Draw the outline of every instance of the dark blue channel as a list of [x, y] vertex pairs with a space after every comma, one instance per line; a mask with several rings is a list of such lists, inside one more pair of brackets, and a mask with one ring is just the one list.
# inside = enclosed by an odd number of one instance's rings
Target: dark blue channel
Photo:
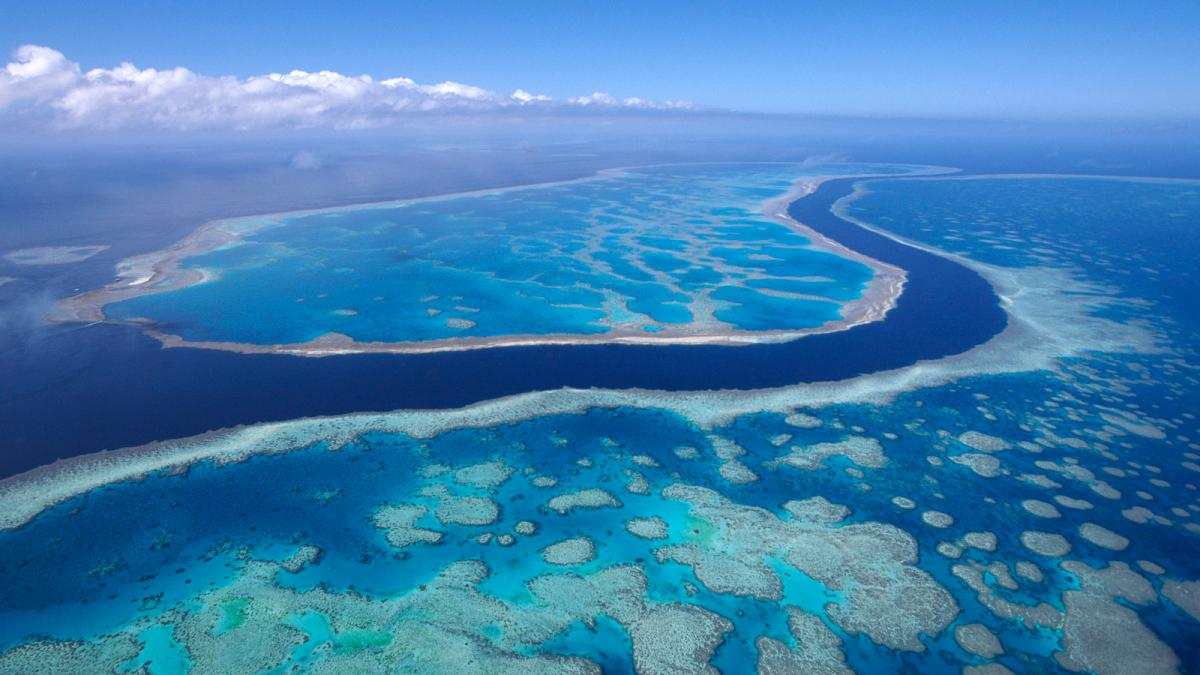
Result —
[[416, 355], [367, 354], [317, 358], [276, 355], [246, 355], [198, 349], [166, 349], [134, 328], [114, 325], [65, 326], [22, 358], [0, 393], [0, 422], [6, 448], [0, 455], [0, 476], [9, 476], [64, 457], [183, 436], [235, 425], [310, 416], [411, 408], [447, 408], [518, 393], [564, 387], [641, 388], [668, 390], [748, 389], [843, 379], [961, 353], [989, 339], [1004, 329], [1007, 320], [990, 285], [971, 269], [849, 223], [830, 212], [834, 202], [852, 191], [854, 178], [831, 181], [790, 207], [791, 216], [852, 249], [907, 270], [909, 279], [896, 307], [881, 321], [781, 344], [741, 346], [662, 346], [594, 345], [515, 347]]

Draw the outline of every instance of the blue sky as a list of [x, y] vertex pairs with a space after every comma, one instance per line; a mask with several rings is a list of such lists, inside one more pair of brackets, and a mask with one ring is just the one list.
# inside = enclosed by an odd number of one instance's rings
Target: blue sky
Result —
[[384, 2], [324, 3], [208, 0], [194, 3], [98, 2], [24, 4], [0, 23], [0, 51], [30, 43], [51, 47], [86, 69], [129, 61], [141, 68], [185, 67], [200, 74], [249, 76], [273, 72], [333, 70], [349, 75], [402, 76], [422, 82], [456, 81], [507, 94], [517, 88], [562, 99], [602, 91], [621, 97], [679, 100], [744, 111], [966, 117], [1197, 118], [1200, 111], [1200, 2], [929, 2], [823, 3], [641, 2]]

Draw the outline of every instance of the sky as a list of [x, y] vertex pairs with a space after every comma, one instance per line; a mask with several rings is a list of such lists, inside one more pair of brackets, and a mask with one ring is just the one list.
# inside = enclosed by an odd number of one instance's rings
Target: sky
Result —
[[[11, 54], [0, 68], [0, 122], [105, 128], [149, 123], [165, 127], [294, 125], [373, 126], [419, 111], [517, 109], [553, 112], [621, 108], [681, 111], [719, 109], [745, 112], [1004, 119], [1077, 119], [1198, 120], [1200, 112], [1200, 1], [1076, 2], [701, 2], [378, 2], [330, 3], [208, 0], [202, 3], [148, 2], [28, 2], [0, 22], [0, 51]], [[22, 45], [38, 45], [51, 51], [16, 54]], [[311, 77], [330, 70], [345, 80]], [[305, 71], [289, 80], [268, 76]], [[175, 67], [202, 79], [187, 80]]]

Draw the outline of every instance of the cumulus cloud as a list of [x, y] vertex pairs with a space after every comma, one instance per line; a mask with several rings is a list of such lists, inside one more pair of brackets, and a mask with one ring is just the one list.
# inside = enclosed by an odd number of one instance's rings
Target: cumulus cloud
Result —
[[549, 97], [544, 95], [534, 95], [522, 89], [518, 88], [511, 94], [511, 98], [521, 103], [540, 102], [545, 102], [553, 100]]
[[681, 101], [660, 102], [636, 98], [621, 99], [599, 92], [577, 98], [557, 99], [518, 89], [508, 96], [457, 81], [423, 85], [403, 76], [377, 80], [367, 75], [349, 76], [333, 71], [274, 73], [244, 78], [201, 75], [185, 68], [168, 69], [139, 68], [130, 63], [84, 71], [78, 64], [50, 47], [26, 45], [15, 50], [12, 61], [0, 71], [0, 123], [64, 129], [172, 129], [367, 128], [387, 126], [417, 116], [444, 113], [556, 112], [639, 110], [694, 110], [692, 103]]

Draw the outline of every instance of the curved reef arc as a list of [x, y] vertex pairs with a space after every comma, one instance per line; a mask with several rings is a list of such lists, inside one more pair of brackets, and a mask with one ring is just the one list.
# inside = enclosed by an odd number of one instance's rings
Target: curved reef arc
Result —
[[[94, 408], [95, 430], [82, 439], [51, 426], [26, 436], [26, 455], [59, 457], [143, 444], [158, 439], [186, 437], [211, 429], [297, 418], [404, 409], [449, 409], [525, 393], [564, 388], [688, 392], [707, 390], [777, 390], [801, 383], [852, 382], [863, 375], [899, 371], [898, 379], [933, 370], [930, 364], [963, 353], [1001, 333], [1011, 316], [977, 265], [970, 268], [926, 250], [908, 246], [837, 217], [830, 210], [834, 202], [850, 192], [854, 179], [828, 181], [789, 208], [792, 216], [818, 232], [908, 271], [905, 292], [885, 318], [844, 331], [812, 335], [791, 342], [750, 344], [733, 349], [718, 345], [571, 344], [466, 350], [423, 354], [355, 354], [319, 359], [302, 359], [273, 354], [235, 354], [216, 350], [162, 349], [133, 327], [103, 324], [78, 332], [79, 340], [106, 345], [123, 364], [133, 357], [145, 364], [146, 377], [132, 376], [124, 386], [121, 402], [80, 403]], [[180, 421], [158, 415], [169, 399], [171, 406], [199, 406], [200, 414]], [[43, 464], [37, 457], [17, 456], [6, 473], [11, 476]], [[202, 392], [191, 390], [197, 367], [222, 384]], [[1002, 269], [998, 274], [984, 273], [1006, 287], [1046, 282], [1010, 282]], [[30, 405], [19, 404], [13, 420], [38, 417]], [[83, 372], [82, 389], [107, 386]], [[1021, 302], [1054, 296], [1052, 287], [1047, 293], [1024, 293]], [[315, 381], [327, 383], [317, 392], [306, 391], [302, 384]], [[226, 403], [215, 409], [204, 403], [217, 395]], [[133, 424], [150, 413], [158, 424]], [[266, 383], [293, 383], [280, 392], [279, 385]]]
[[[990, 305], [1005, 318], [989, 340], [942, 357], [844, 378], [747, 390], [675, 391], [644, 388], [607, 389], [566, 387], [504, 396], [451, 409], [415, 409], [307, 418], [226, 429], [196, 436], [67, 459], [0, 481], [0, 530], [20, 527], [45, 509], [103, 485], [140, 478], [154, 472], [183, 470], [196, 462], [236, 463], [257, 454], [282, 453], [322, 443], [336, 449], [369, 432], [400, 433], [416, 438], [430, 438], [455, 429], [490, 427], [548, 415], [583, 414], [592, 409], [624, 407], [667, 410], [707, 430], [749, 413], [768, 412], [788, 413], [799, 408], [818, 408], [837, 403], [886, 403], [901, 393], [979, 375], [1054, 370], [1062, 359], [1093, 352], [1154, 352], [1155, 335], [1135, 325], [1123, 325], [1092, 314], [1106, 302], [1104, 294], [1058, 269], [1005, 269], [958, 258], [1000, 295], [1001, 306]], [[958, 267], [943, 251], [902, 240], [869, 224], [842, 223], [899, 246], [921, 252]], [[827, 204], [837, 202], [837, 211], [870, 188], [852, 181], [826, 196]], [[686, 353], [697, 348], [663, 350], [662, 354]], [[746, 350], [775, 350], [779, 347], [763, 345]]]
[[[170, 326], [136, 318], [119, 319], [106, 315], [104, 306], [145, 296], [177, 291], [213, 280], [202, 268], [183, 266], [186, 259], [241, 243], [249, 235], [280, 226], [297, 217], [338, 215], [494, 195], [627, 177], [630, 172], [677, 167], [738, 166], [737, 162], [712, 164], [657, 165], [606, 170], [578, 180], [536, 184], [394, 201], [235, 218], [210, 222], [167, 249], [130, 258], [118, 264], [117, 280], [103, 288], [64, 300], [51, 318], [56, 321], [104, 321], [137, 325], [165, 346], [216, 349], [244, 353], [281, 353], [304, 356], [324, 356], [365, 352], [413, 354], [498, 347], [586, 344], [680, 345], [738, 345], [785, 342], [807, 335], [839, 331], [881, 319], [893, 308], [905, 282], [905, 270], [857, 252], [790, 216], [787, 205], [812, 193], [826, 180], [847, 177], [864, 178], [894, 174], [869, 172], [870, 164], [854, 174], [804, 176], [796, 179], [787, 193], [766, 200], [759, 207], [760, 215], [805, 237], [809, 242], [806, 249], [830, 254], [865, 266], [871, 273], [860, 296], [840, 299], [839, 317], [821, 320], [808, 327], [747, 329], [712, 319], [657, 325], [652, 332], [638, 325], [614, 325], [599, 333], [569, 332], [440, 337], [398, 341], [360, 339], [334, 329], [303, 342], [266, 343], [188, 338], [175, 333]], [[941, 167], [906, 167], [910, 176], [952, 171]], [[785, 296], [825, 303], [830, 299], [791, 291]], [[747, 163], [753, 166], [793, 166], [788, 163]], [[469, 329], [475, 322], [463, 319], [463, 326]], [[767, 297], [777, 292], [768, 288]]]
[[397, 433], [416, 438], [430, 438], [455, 429], [491, 427], [549, 415], [584, 414], [591, 409], [624, 407], [668, 410], [707, 430], [728, 423], [742, 415], [763, 412], [789, 413], [799, 408], [813, 409], [840, 403], [885, 404], [903, 392], [941, 385], [964, 377], [1054, 369], [1060, 359], [1092, 351], [1150, 352], [1154, 350], [1153, 337], [1138, 328], [1091, 317], [1072, 294], [1071, 279], [1039, 271], [1027, 276], [972, 263], [1000, 284], [1009, 323], [995, 338], [957, 355], [837, 381], [799, 384], [754, 390], [670, 391], [640, 389], [611, 390], [567, 388], [518, 394], [450, 409], [415, 409], [307, 418], [222, 429], [185, 438], [71, 457], [0, 481], [0, 531], [21, 527], [46, 509], [108, 484], [139, 479], [159, 471], [181, 471], [198, 462], [237, 463], [254, 455], [283, 453], [323, 443], [335, 450], [370, 432]]

